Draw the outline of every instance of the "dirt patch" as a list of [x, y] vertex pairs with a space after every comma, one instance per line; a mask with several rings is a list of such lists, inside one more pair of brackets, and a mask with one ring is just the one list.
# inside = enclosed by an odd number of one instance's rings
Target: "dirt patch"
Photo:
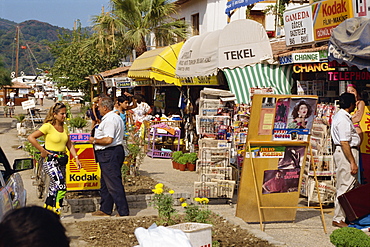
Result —
[[[127, 218], [124, 217], [120, 218], [112, 217], [108, 219], [104, 219], [84, 222], [65, 223], [66, 228], [69, 229], [70, 234], [74, 235], [74, 241], [82, 241], [87, 242], [87, 246], [116, 246], [131, 247], [139, 244], [134, 234], [135, 228], [142, 227], [147, 228], [157, 221], [158, 217], [154, 216], [138, 216]], [[211, 217], [213, 226], [212, 231], [212, 240], [214, 241], [214, 247], [222, 246], [227, 247], [233, 246], [254, 247], [274, 246], [265, 241], [260, 239], [251, 234], [246, 230], [236, 225], [231, 224], [221, 217], [215, 215]], [[127, 195], [152, 194], [152, 190], [158, 182], [149, 177], [143, 175], [135, 177], [127, 177], [125, 183], [125, 190]], [[68, 192], [66, 197], [70, 199], [99, 196], [99, 191], [92, 191], [88, 192]], [[183, 223], [183, 216], [179, 215], [176, 223]], [[74, 233], [78, 229], [78, 237], [71, 233], [70, 228]]]
[[[147, 228], [153, 224], [158, 218], [154, 216], [150, 217], [144, 216], [139, 217], [111, 219], [107, 219], [85, 222], [79, 222], [73, 223], [79, 230], [81, 236], [79, 239], [88, 243], [88, 246], [118, 246], [131, 247], [139, 244], [134, 234], [135, 229], [138, 227], [142, 227]], [[237, 226], [229, 223], [224, 219], [215, 215], [212, 218], [212, 240], [215, 247], [220, 246], [228, 247], [232, 246], [255, 247], [262, 247], [273, 246], [266, 241], [258, 238], [248, 232], [248, 231]], [[177, 223], [181, 223], [182, 216], [180, 216]], [[72, 223], [67, 223], [66, 226], [69, 227]], [[219, 244], [215, 243], [216, 240]]]
[[[141, 175], [139, 176], [134, 176], [136, 177], [129, 176], [125, 178], [124, 185], [126, 195], [128, 195], [153, 194], [152, 190], [158, 182], [157, 182], [150, 177]], [[66, 195], [66, 199], [74, 199], [85, 198], [100, 197], [99, 191], [86, 191], [82, 192], [67, 192]]]

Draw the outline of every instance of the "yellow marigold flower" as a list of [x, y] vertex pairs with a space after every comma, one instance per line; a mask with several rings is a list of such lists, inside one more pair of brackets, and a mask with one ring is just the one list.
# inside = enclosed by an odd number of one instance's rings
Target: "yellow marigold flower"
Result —
[[207, 198], [202, 198], [201, 201], [202, 203], [207, 204], [209, 203], [209, 199]]
[[182, 203], [186, 201], [186, 199], [181, 197], [180, 199], [179, 197], [179, 201]]
[[162, 194], [163, 190], [164, 189], [158, 188], [151, 190], [156, 194]]
[[174, 190], [169, 190], [170, 195], [171, 194], [174, 194]]
[[180, 205], [185, 208], [186, 207], [189, 205], [185, 202]]
[[122, 163], [127, 164], [128, 164], [128, 161], [125, 161]]
[[201, 202], [201, 199], [198, 197], [197, 197], [193, 199], [197, 202]]
[[161, 183], [159, 183], [155, 185], [155, 187], [156, 189], [161, 188], [162, 189], [163, 188], [163, 184]]

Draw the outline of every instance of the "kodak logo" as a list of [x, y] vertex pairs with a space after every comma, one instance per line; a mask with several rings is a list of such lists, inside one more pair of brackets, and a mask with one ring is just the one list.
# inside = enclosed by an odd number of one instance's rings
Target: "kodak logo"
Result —
[[341, 0], [340, 2], [334, 1], [335, 2], [331, 4], [323, 3], [322, 7], [323, 9], [323, 16], [329, 16], [341, 13], [347, 11], [345, 4], [346, 4], [346, 1]]

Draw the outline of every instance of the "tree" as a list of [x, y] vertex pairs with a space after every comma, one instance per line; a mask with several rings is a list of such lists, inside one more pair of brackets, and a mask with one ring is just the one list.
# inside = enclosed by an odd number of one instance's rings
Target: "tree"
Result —
[[11, 85], [11, 82], [10, 71], [6, 69], [5, 68], [3, 61], [3, 60], [0, 56], [0, 88], [1, 88], [6, 85]]
[[147, 51], [147, 39], [153, 32], [156, 44], [163, 46], [172, 44], [176, 42], [177, 38], [185, 39], [187, 34], [187, 29], [188, 25], [182, 20], [177, 20], [172, 16], [175, 16], [177, 12], [176, 10], [177, 6], [169, 0], [112, 0], [112, 11], [109, 13], [103, 13], [94, 19], [95, 25], [95, 30], [105, 30], [109, 36], [112, 43], [121, 41], [129, 47], [135, 49], [138, 56]]
[[91, 75], [96, 74], [102, 71], [110, 69], [119, 65], [121, 52], [114, 53], [110, 56], [106, 56], [106, 54], [100, 52], [93, 44], [91, 35], [82, 31], [80, 24], [71, 35], [67, 34], [61, 36], [59, 40], [50, 45], [52, 54], [56, 56], [57, 58], [51, 71], [51, 76], [55, 82], [58, 82], [58, 87], [65, 86], [71, 89], [75, 89], [77, 88], [82, 89], [88, 92], [90, 85], [90, 81], [85, 78]]

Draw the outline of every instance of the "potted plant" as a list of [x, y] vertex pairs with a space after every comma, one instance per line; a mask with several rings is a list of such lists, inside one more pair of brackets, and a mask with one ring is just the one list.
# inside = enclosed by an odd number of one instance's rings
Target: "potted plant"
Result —
[[76, 130], [78, 133], [82, 133], [82, 129], [87, 126], [87, 122], [83, 117], [79, 116], [72, 118], [69, 120], [69, 125], [72, 127], [78, 129]]
[[26, 135], [26, 130], [24, 126], [23, 127], [23, 123], [25, 119], [25, 114], [19, 114], [14, 116], [16, 119], [18, 123], [16, 125], [18, 133], [18, 135], [22, 135], [20, 136]]
[[172, 164], [174, 169], [179, 169], [178, 164], [178, 160], [183, 154], [183, 152], [181, 151], [174, 151], [174, 153], [173, 151], [171, 155], [172, 159]]
[[187, 153], [187, 170], [191, 171], [195, 171], [196, 165], [196, 160], [198, 159], [197, 154], [198, 153], [192, 152], [191, 153]]
[[186, 164], [188, 160], [188, 157], [184, 154], [178, 158], [179, 170], [181, 171], [185, 171], [186, 169]]

